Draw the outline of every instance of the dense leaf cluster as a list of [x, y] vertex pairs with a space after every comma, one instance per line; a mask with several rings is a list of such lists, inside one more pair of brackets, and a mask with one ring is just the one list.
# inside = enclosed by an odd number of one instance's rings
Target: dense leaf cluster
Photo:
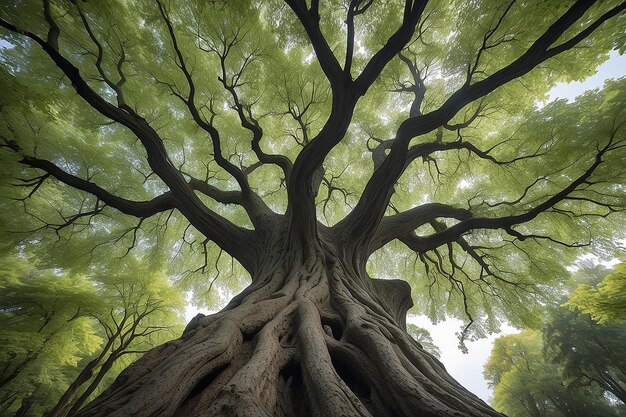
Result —
[[[626, 322], [622, 321], [612, 324], [598, 324], [589, 315], [571, 311], [563, 307], [548, 308], [543, 332], [535, 330], [524, 330], [519, 333], [501, 337], [495, 343], [484, 373], [494, 391], [493, 404], [496, 409], [512, 417], [531, 416], [535, 417], [562, 416], [626, 416], [626, 343]], [[624, 267], [621, 263], [611, 275], [599, 269], [582, 270], [577, 273], [578, 279], [583, 278], [585, 282], [592, 283], [603, 276], [612, 277]], [[570, 300], [577, 296], [575, 291]]]
[[148, 270], [136, 261], [128, 259], [124, 270], [116, 272], [112, 267], [105, 273], [94, 273], [90, 275], [75, 275], [59, 270], [37, 268], [32, 258], [19, 257], [2, 257], [2, 272], [0, 276], [0, 343], [3, 347], [0, 352], [0, 404], [3, 415], [37, 416], [54, 409], [67, 410], [80, 407], [85, 401], [112, 381], [118, 373], [147, 350], [179, 335], [182, 328], [181, 308], [184, 304], [179, 292], [169, 284], [161, 272]]

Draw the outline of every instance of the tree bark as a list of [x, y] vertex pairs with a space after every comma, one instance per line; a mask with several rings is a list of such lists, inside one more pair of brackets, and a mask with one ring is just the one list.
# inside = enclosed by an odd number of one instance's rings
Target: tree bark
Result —
[[267, 267], [259, 269], [250, 286], [218, 314], [193, 319], [180, 338], [153, 349], [124, 371], [108, 389], [75, 415], [80, 417], [115, 416], [356, 416], [501, 416], [449, 376], [440, 362], [421, 348], [405, 331], [405, 315], [411, 305], [410, 288], [405, 281], [377, 280], [355, 273], [350, 260], [342, 258], [330, 245], [321, 244], [315, 255], [303, 260], [298, 252], [276, 253], [266, 258]]

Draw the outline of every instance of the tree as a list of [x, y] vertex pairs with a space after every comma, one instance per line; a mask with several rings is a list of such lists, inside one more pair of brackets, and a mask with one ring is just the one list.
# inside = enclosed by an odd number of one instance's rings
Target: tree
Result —
[[[438, 362], [405, 332], [405, 315], [414, 300], [434, 318], [447, 314], [466, 318], [461, 340], [495, 329], [502, 316], [521, 325], [535, 319], [540, 295], [550, 296], [546, 280], [564, 276], [563, 259], [573, 259], [576, 247], [602, 242], [623, 219], [624, 89], [618, 80], [570, 105], [562, 100], [539, 110], [534, 106], [556, 82], [585, 78], [612, 48], [622, 48], [626, 4], [613, 1], [541, 2], [380, 2], [363, 0], [335, 3], [297, 0], [259, 2], [62, 2], [43, 0], [43, 4], [19, 1], [2, 4], [0, 23], [5, 41], [2, 52], [3, 169], [19, 188], [5, 186], [18, 201], [6, 213], [22, 207], [31, 218], [13, 226], [10, 242], [56, 252], [48, 258], [78, 268], [135, 250], [160, 254], [180, 265], [182, 286], [196, 287], [197, 301], [226, 267], [235, 278], [249, 276], [250, 284], [217, 314], [192, 320], [181, 338], [150, 351], [120, 375], [114, 384], [76, 415], [355, 415], [494, 416], [498, 414], [452, 379]], [[389, 253], [415, 260], [402, 266]], [[53, 236], [63, 244], [44, 245]], [[201, 273], [216, 270], [212, 278]]]
[[626, 264], [622, 263], [616, 266], [614, 272], [606, 275], [601, 282], [594, 285], [584, 284], [580, 284], [571, 295], [568, 301], [563, 305], [573, 310], [577, 309], [584, 313], [590, 314], [592, 318], [600, 324], [609, 323], [618, 323], [626, 320]]
[[179, 292], [168, 283], [161, 272], [147, 270], [131, 260], [125, 261], [126, 273], [117, 273], [111, 267], [105, 276], [75, 276], [59, 270], [40, 270], [21, 256], [2, 258], [3, 269], [0, 275], [0, 322], [2, 326], [0, 334], [3, 350], [0, 354], [0, 389], [0, 403], [6, 413], [17, 410], [19, 416], [60, 416], [77, 409], [94, 393], [105, 379], [110, 379], [120, 359], [128, 357], [135, 359], [142, 353], [180, 334], [180, 315], [177, 311], [183, 304]]
[[183, 304], [181, 294], [168, 284], [165, 276], [161, 272], [142, 269], [140, 265], [128, 267], [132, 274], [118, 274], [101, 278], [104, 285], [97, 298], [105, 300], [103, 307], [90, 311], [89, 315], [96, 319], [102, 328], [105, 337], [103, 345], [96, 356], [85, 365], [54, 406], [47, 417], [60, 417], [77, 412], [98, 387], [117, 361], [124, 356], [143, 353], [153, 347], [170, 339], [177, 334], [174, 327], [181, 317], [177, 311]]
[[594, 385], [612, 394], [626, 405], [626, 349], [624, 342], [626, 338], [626, 324], [606, 325], [599, 325], [587, 315], [561, 308], [553, 311], [550, 319], [545, 329], [546, 346], [554, 359], [563, 364], [565, 380], [569, 385], [580, 386]]
[[[73, 355], [82, 350], [91, 350], [82, 344], [70, 349], [62, 339], [75, 338], [76, 343], [85, 342], [85, 338], [78, 337], [76, 324], [80, 316], [80, 308], [87, 304], [87, 300], [95, 295], [92, 287], [84, 280], [79, 277], [55, 276], [49, 271], [37, 274], [34, 269], [26, 263], [5, 258], [1, 284], [2, 292], [0, 298], [2, 331], [0, 337], [6, 347], [1, 354], [1, 361], [3, 365], [0, 387], [3, 387], [17, 377], [22, 370], [35, 360], [45, 351], [48, 358], [58, 356], [57, 360], [60, 364], [77, 360]], [[11, 269], [17, 276], [6, 274]], [[69, 332], [69, 335], [60, 336], [65, 332]], [[61, 360], [60, 357], [69, 357]]]
[[608, 404], [599, 390], [581, 386], [567, 388], [562, 377], [562, 368], [560, 364], [545, 360], [543, 353], [544, 346], [541, 332], [530, 330], [524, 330], [517, 334], [502, 336], [496, 340], [484, 373], [494, 391], [493, 406], [511, 417], [538, 417], [561, 416], [582, 417], [593, 416], [604, 417], [618, 415]]
[[81, 314], [80, 310], [98, 303], [94, 287], [83, 277], [70, 276], [51, 271], [38, 270], [24, 259], [3, 257], [0, 278], [0, 343], [3, 347], [0, 353], [0, 403], [2, 415], [18, 408], [20, 415], [41, 415], [47, 406], [61, 395], [63, 387], [72, 376], [68, 369], [74, 369], [85, 358], [93, 354], [102, 342], [92, 322]]
[[438, 347], [433, 341], [429, 331], [416, 325], [410, 323], [406, 326], [407, 333], [420, 344], [422, 348], [435, 357], [440, 358], [441, 353]]

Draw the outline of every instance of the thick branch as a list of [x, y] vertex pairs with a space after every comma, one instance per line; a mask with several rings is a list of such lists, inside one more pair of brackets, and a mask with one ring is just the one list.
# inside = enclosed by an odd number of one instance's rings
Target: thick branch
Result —
[[425, 134], [444, 125], [460, 110], [466, 105], [488, 94], [504, 84], [529, 72], [538, 65], [551, 57], [572, 47], [589, 35], [603, 23], [626, 8], [626, 2], [622, 3], [600, 17], [583, 32], [586, 36], [575, 35], [571, 41], [564, 43], [568, 48], [559, 46], [549, 49], [554, 42], [581, 18], [594, 2], [579, 0], [548, 28], [528, 49], [520, 58], [486, 78], [474, 84], [466, 84], [453, 94], [448, 99], [439, 109], [424, 115], [408, 119], [400, 125], [389, 154], [383, 163], [374, 173], [367, 185], [357, 206], [341, 225], [347, 239], [357, 242], [357, 246], [366, 247], [386, 209], [395, 183], [405, 169], [408, 155], [408, 144], [413, 137]]
[[343, 72], [339, 63], [323, 35], [320, 28], [319, 23], [320, 18], [315, 1], [310, 10], [307, 10], [305, 0], [287, 0], [285, 1], [294, 12], [307, 34], [315, 51], [319, 63], [323, 71], [330, 82], [334, 89], [337, 84], [343, 82]]
[[402, 23], [400, 27], [387, 41], [385, 45], [371, 58], [361, 73], [354, 82], [356, 93], [359, 95], [364, 95], [372, 84], [378, 77], [387, 64], [399, 53], [411, 39], [428, 2], [428, 0], [418, 1], [414, 5], [412, 1], [405, 1], [405, 11]]
[[173, 197], [176, 201], [176, 206], [187, 219], [202, 233], [214, 241], [237, 259], [248, 269], [253, 269], [256, 261], [254, 257], [255, 250], [253, 233], [237, 226], [212, 211], [205, 206], [187, 183], [184, 177], [171, 163], [161, 139], [157, 133], [146, 120], [128, 108], [118, 108], [107, 101], [93, 90], [81, 75], [79, 70], [56, 49], [34, 33], [19, 28], [1, 18], [0, 25], [10, 31], [27, 36], [40, 46], [71, 82], [78, 95], [86, 101], [93, 108], [104, 116], [125, 126], [135, 134], [146, 150], [148, 163], [152, 169], [164, 182], [170, 189]]
[[459, 220], [464, 220], [471, 217], [471, 213], [467, 210], [436, 203], [430, 203], [421, 205], [401, 213], [383, 218], [370, 244], [369, 252], [371, 253], [392, 240], [407, 233], [437, 218], [453, 218]]
[[333, 91], [331, 115], [317, 136], [299, 154], [294, 164], [291, 181], [288, 188], [288, 197], [295, 230], [306, 238], [315, 235], [316, 217], [314, 202], [316, 191], [312, 189], [312, 179], [315, 172], [322, 164], [327, 155], [343, 138], [349, 126], [355, 106], [359, 97], [365, 94], [367, 90], [389, 61], [402, 50], [411, 37], [426, 5], [425, 1], [413, 6], [408, 1], [401, 26], [367, 64], [360, 76], [354, 82], [341, 69], [319, 29], [318, 23], [306, 9], [303, 1], [286, 1], [294, 11], [307, 31], [326, 75], [329, 79]]
[[495, 218], [477, 217], [472, 217], [462, 221], [452, 226], [427, 237], [419, 237], [413, 233], [410, 237], [410, 248], [418, 252], [424, 252], [438, 247], [447, 243], [454, 242], [466, 233], [472, 230], [479, 229], [501, 229], [518, 238], [523, 241], [527, 237], [512, 229], [513, 226], [528, 222], [550, 209], [560, 202], [566, 200], [572, 192], [576, 191], [578, 187], [584, 184], [603, 161], [602, 156], [611, 149], [612, 141], [600, 150], [596, 156], [593, 164], [580, 176], [559, 192], [540, 204], [522, 214], [508, 216]]
[[218, 202], [224, 204], [234, 204], [243, 205], [243, 199], [241, 191], [224, 191], [201, 180], [193, 177], [189, 181], [189, 185], [195, 190], [200, 192]]
[[126, 199], [112, 194], [96, 184], [73, 175], [66, 172], [51, 162], [46, 160], [25, 156], [19, 161], [23, 164], [35, 168], [41, 169], [63, 183], [79, 190], [87, 192], [95, 196], [107, 205], [116, 209], [126, 214], [141, 218], [145, 218], [161, 212], [175, 208], [175, 200], [171, 192], [167, 192], [148, 201], [135, 201]]

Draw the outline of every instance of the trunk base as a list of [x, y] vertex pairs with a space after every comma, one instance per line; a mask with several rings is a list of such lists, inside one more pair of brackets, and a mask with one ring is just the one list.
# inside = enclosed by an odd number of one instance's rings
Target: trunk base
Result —
[[402, 281], [362, 280], [342, 268], [343, 263], [315, 259], [298, 268], [273, 274], [263, 284], [255, 283], [224, 310], [211, 316], [198, 315], [190, 322], [181, 338], [155, 348], [123, 372], [105, 392], [77, 414], [81, 417], [130, 416], [266, 416], [270, 417], [305, 416], [470, 416], [474, 417], [501, 416], [449, 376], [441, 363], [410, 337], [404, 329], [406, 312], [411, 305], [409, 285]]

